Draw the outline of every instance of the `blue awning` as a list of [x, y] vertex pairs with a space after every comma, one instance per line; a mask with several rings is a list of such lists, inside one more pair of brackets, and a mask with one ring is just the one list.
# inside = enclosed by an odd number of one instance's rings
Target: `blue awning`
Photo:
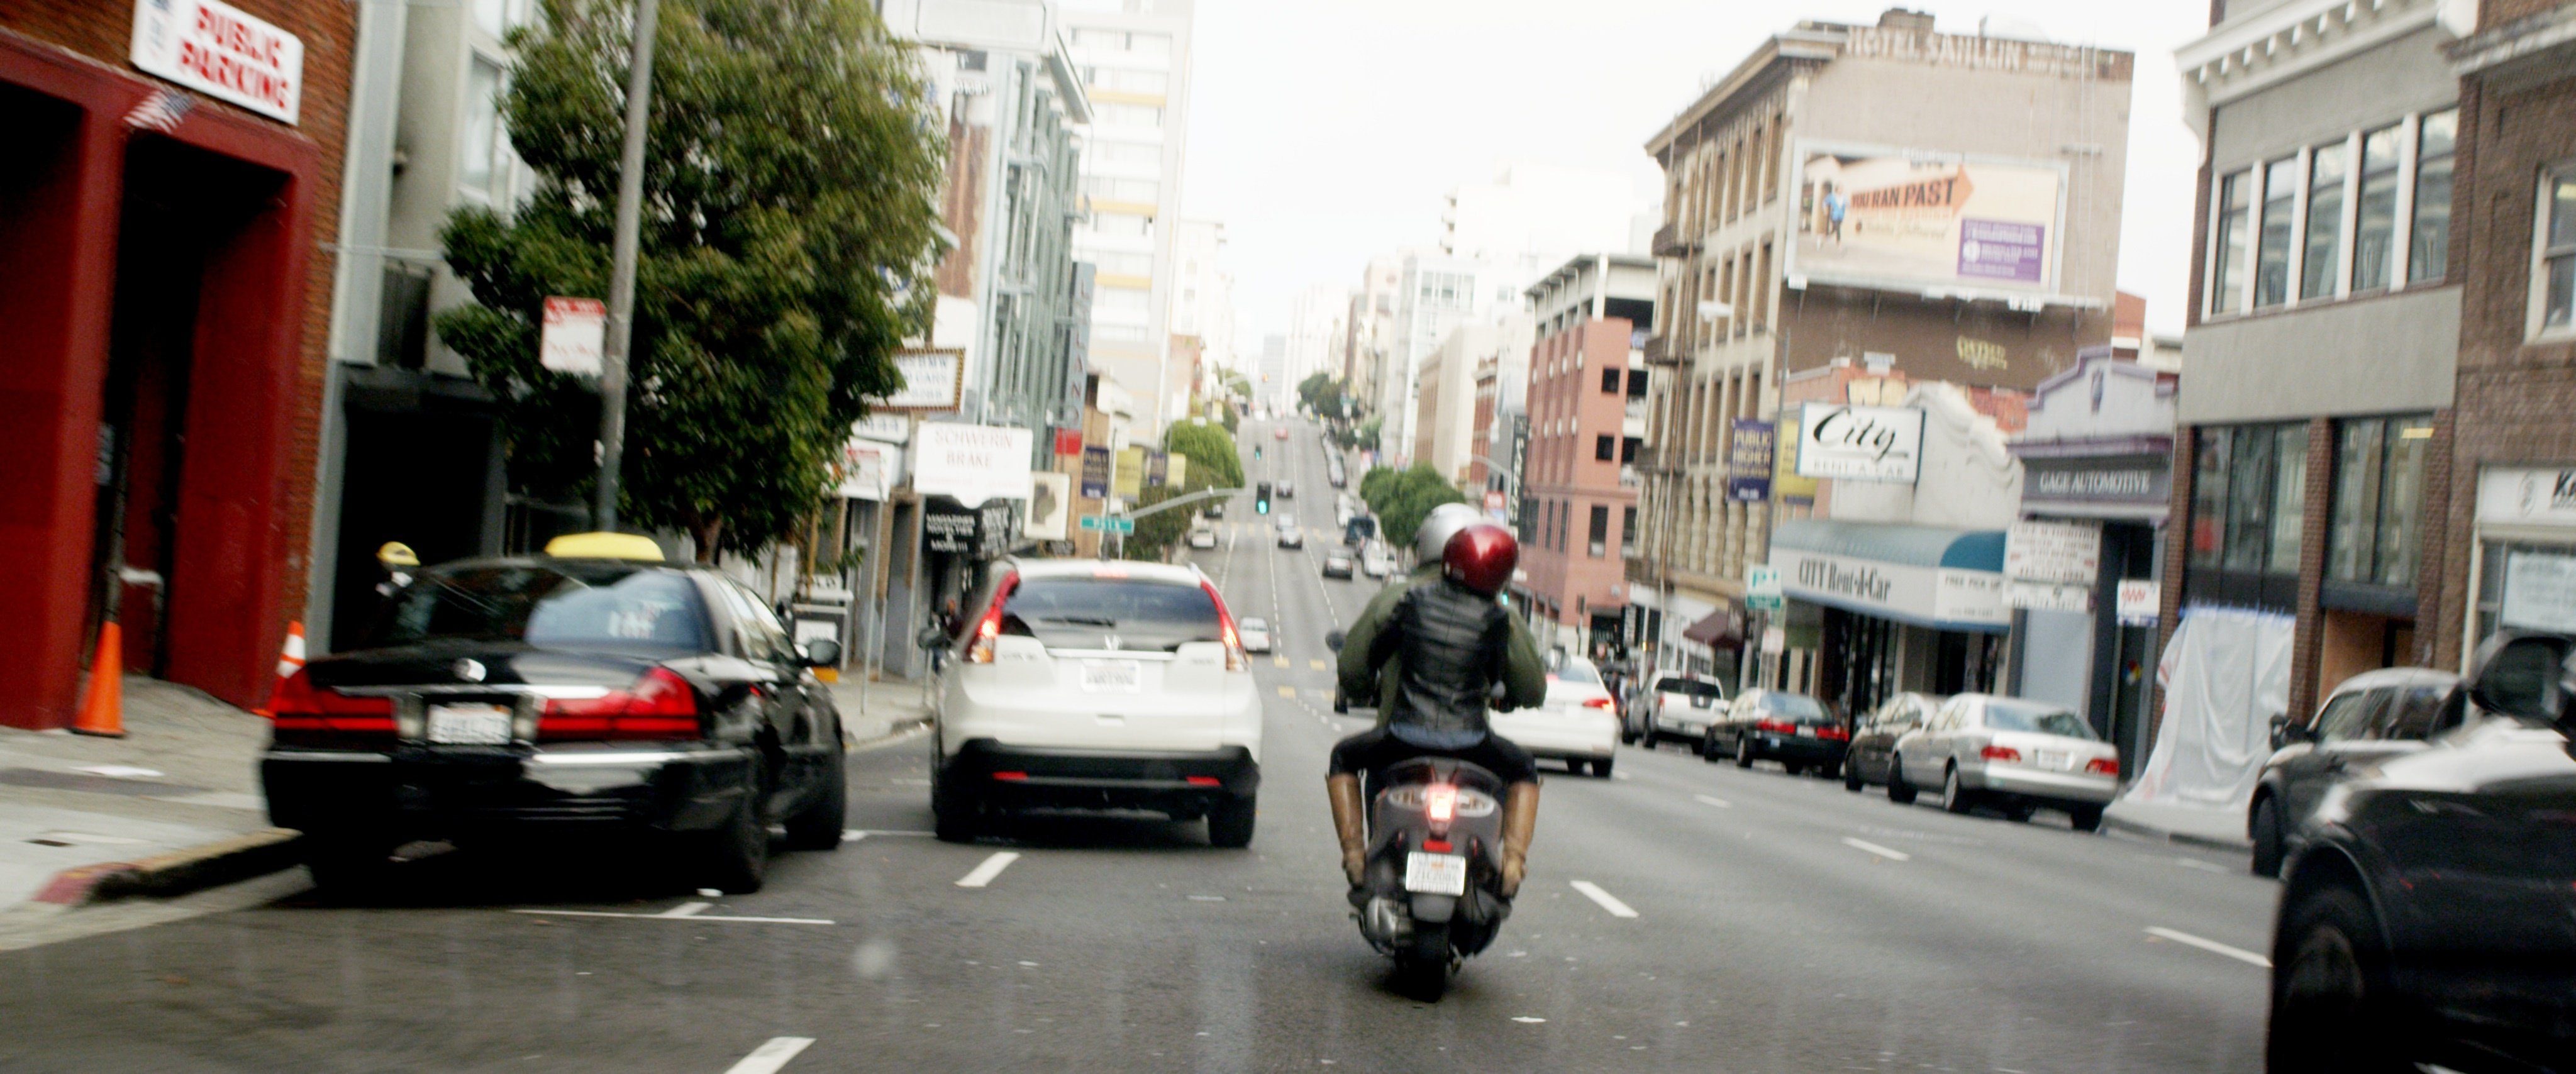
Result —
[[1962, 530], [1934, 527], [1802, 519], [1783, 522], [1774, 528], [1772, 546], [1896, 564], [1997, 572], [2003, 571], [2006, 533], [2000, 530]]

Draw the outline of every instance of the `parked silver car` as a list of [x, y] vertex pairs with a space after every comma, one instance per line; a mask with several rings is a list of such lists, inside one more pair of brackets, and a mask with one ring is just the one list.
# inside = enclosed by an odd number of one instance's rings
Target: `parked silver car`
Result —
[[2119, 764], [2114, 747], [2101, 741], [2083, 717], [2054, 704], [1985, 694], [1959, 694], [1945, 700], [1922, 729], [1897, 740], [1887, 786], [1891, 801], [1910, 803], [1921, 789], [1938, 790], [1945, 811], [1964, 814], [1979, 804], [1991, 804], [2016, 820], [2027, 820], [2039, 807], [2064, 810], [2077, 831], [2098, 830], [2103, 810], [2118, 790]]

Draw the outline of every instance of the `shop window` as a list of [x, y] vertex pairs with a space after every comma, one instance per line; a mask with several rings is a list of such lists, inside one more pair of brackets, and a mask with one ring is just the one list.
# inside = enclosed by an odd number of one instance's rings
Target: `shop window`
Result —
[[2294, 156], [2269, 163], [2264, 168], [2264, 197], [2257, 258], [2254, 305], [2259, 308], [2282, 304], [2287, 299], [2294, 211], [2298, 189], [2298, 162]]
[[2439, 281], [2445, 276], [2456, 141], [2456, 109], [2423, 115], [2419, 127], [2408, 275], [2409, 284]]
[[2354, 292], [2388, 287], [2391, 277], [2400, 155], [2400, 128], [2394, 125], [2363, 134], [2358, 217], [2351, 284]]
[[2576, 167], [2544, 176], [2539, 241], [2535, 243], [2540, 263], [2534, 279], [2541, 331], [2565, 331], [2576, 326]]
[[503, 73], [498, 64], [477, 56], [471, 59], [466, 86], [465, 116], [460, 133], [461, 141], [457, 179], [458, 184], [475, 192], [492, 192], [499, 146], [503, 139], [498, 109]]
[[2565, 631], [2576, 628], [2576, 615], [2557, 596], [2555, 580], [2576, 575], [2576, 547], [2489, 540], [2480, 547], [2476, 598], [2476, 640], [2481, 642], [2501, 629]]
[[2219, 201], [2220, 208], [2213, 245], [2216, 251], [2216, 261], [2210, 277], [2208, 307], [2212, 313], [2233, 313], [2243, 309], [2241, 287], [2249, 238], [2250, 210], [2254, 172], [2248, 170], [2224, 177], [2221, 182]]
[[2347, 174], [2348, 147], [2343, 141], [2314, 148], [2310, 159], [2304, 252], [2302, 263], [2300, 297], [2306, 301], [2333, 296], [2340, 276], [2344, 191]]
[[2242, 572], [2296, 574], [2301, 550], [2301, 524], [2308, 437], [2304, 424], [2204, 428], [2197, 431], [2190, 556], [2192, 566]]
[[2338, 423], [2334, 496], [2328, 543], [2328, 577], [2337, 581], [2402, 587], [2414, 584], [2421, 549], [2422, 501], [2433, 424], [2429, 415], [2394, 418], [2349, 420]]

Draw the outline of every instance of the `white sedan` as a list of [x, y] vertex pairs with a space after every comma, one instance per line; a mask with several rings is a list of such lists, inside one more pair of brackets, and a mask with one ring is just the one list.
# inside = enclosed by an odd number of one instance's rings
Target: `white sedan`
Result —
[[1256, 617], [1241, 619], [1238, 625], [1239, 638], [1243, 649], [1248, 653], [1272, 653], [1273, 645], [1272, 631], [1266, 620]]
[[1493, 730], [1528, 750], [1535, 757], [1563, 760], [1570, 771], [1580, 772], [1587, 764], [1595, 776], [1609, 777], [1622, 729], [1613, 699], [1591, 661], [1580, 658], [1566, 658], [1549, 676], [1545, 700], [1539, 707], [1495, 714], [1492, 719]]

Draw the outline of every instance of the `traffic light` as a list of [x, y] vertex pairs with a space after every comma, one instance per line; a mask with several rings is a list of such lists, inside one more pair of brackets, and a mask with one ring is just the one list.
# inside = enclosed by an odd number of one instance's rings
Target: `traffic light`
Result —
[[1255, 458], [1257, 462], [1263, 458], [1263, 448], [1256, 444], [1255, 451]]
[[1256, 494], [1255, 499], [1256, 513], [1264, 515], [1270, 513], [1272, 490], [1271, 484], [1267, 482], [1261, 482], [1256, 485]]

